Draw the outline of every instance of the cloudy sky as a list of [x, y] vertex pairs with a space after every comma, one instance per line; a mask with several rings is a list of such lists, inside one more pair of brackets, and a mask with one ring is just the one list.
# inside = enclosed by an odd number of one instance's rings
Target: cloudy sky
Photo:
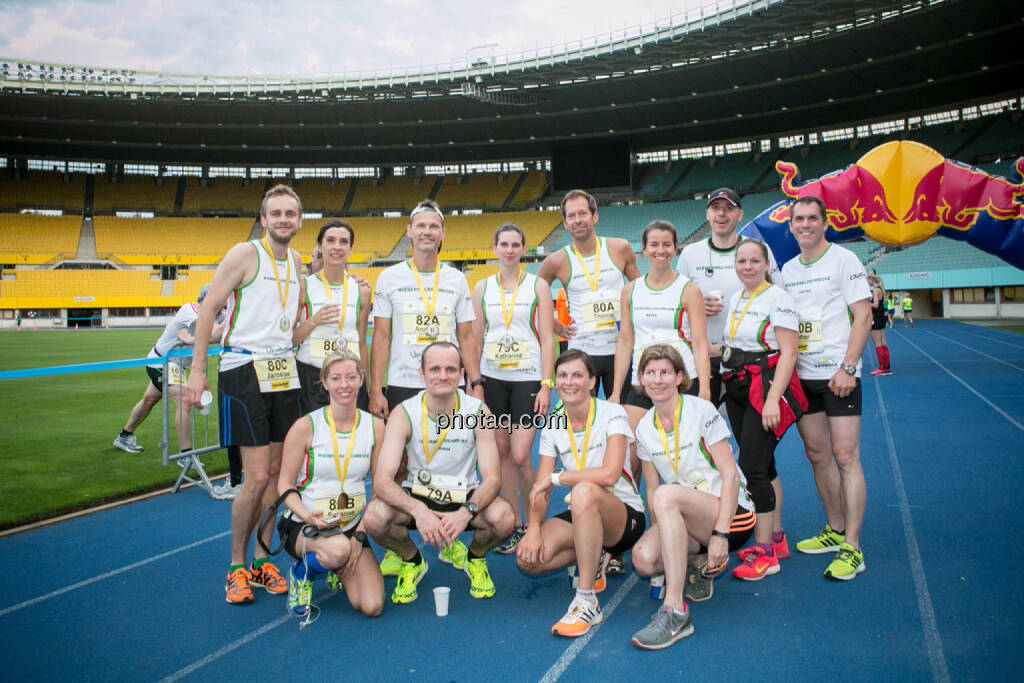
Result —
[[[292, 3], [247, 0], [0, 0], [0, 57], [168, 72], [222, 74], [313, 74], [437, 64], [494, 53], [499, 54], [590, 37], [616, 29], [664, 19], [689, 7], [714, 4], [714, 0], [506, 0], [502, 2], [441, 0], [314, 0]], [[499, 46], [473, 49], [494, 42]], [[733, 0], [720, 0], [722, 6]]]

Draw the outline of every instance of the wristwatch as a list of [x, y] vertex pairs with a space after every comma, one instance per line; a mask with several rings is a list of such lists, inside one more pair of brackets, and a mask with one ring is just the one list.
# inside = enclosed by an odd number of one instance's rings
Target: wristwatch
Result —
[[848, 375], [852, 376], [856, 376], [856, 367], [855, 365], [844, 362], [840, 364], [840, 369], [847, 373]]
[[471, 388], [482, 387], [485, 383], [485, 379], [481, 377], [469, 383]]
[[472, 519], [476, 517], [479, 511], [478, 504], [468, 501], [464, 503], [463, 502], [462, 507], [466, 508], [471, 514]]
[[356, 531], [352, 536], [352, 538], [364, 546], [369, 547], [368, 540], [366, 533], [362, 531]]

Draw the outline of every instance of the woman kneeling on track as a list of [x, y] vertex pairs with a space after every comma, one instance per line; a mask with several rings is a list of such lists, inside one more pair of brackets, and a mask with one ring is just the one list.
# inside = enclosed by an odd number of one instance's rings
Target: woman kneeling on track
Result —
[[735, 578], [752, 581], [780, 571], [779, 560], [789, 558], [789, 549], [781, 523], [782, 488], [775, 467], [775, 448], [784, 433], [804, 412], [808, 404], [794, 369], [797, 360], [799, 320], [794, 300], [786, 290], [772, 284], [767, 274], [770, 267], [767, 247], [759, 240], [747, 239], [736, 249], [735, 270], [744, 287], [732, 296], [727, 308], [727, 335], [723, 349], [722, 374], [726, 389], [726, 407], [739, 450], [738, 463], [746, 477], [757, 515], [754, 545], [737, 554], [743, 563], [731, 572]]
[[[684, 393], [691, 384], [678, 351], [671, 346], [648, 346], [639, 361], [640, 384], [655, 406], [641, 420], [636, 433], [638, 456], [641, 460], [651, 509], [652, 526], [633, 547], [632, 560], [637, 573], [647, 576], [664, 575], [664, 601], [647, 626], [632, 636], [633, 644], [644, 649], [662, 649], [694, 633], [689, 611], [684, 600], [684, 582], [690, 600], [706, 600], [713, 594], [712, 579], [727, 565], [729, 552], [741, 547], [751, 535], [756, 519], [742, 474], [734, 461], [728, 439], [731, 433], [712, 403]], [[693, 587], [687, 579], [688, 566], [693, 566]], [[705, 553], [707, 563], [700, 567]]]
[[384, 594], [383, 580], [363, 527], [362, 513], [366, 503], [365, 479], [375, 466], [384, 433], [384, 422], [356, 407], [359, 389], [365, 379], [365, 372], [356, 354], [347, 349], [329, 354], [319, 373], [330, 400], [329, 405], [308, 414], [293, 425], [285, 438], [278, 488], [288, 509], [277, 526], [286, 551], [295, 559], [289, 574], [288, 610], [295, 615], [304, 616], [310, 614], [313, 582], [317, 575], [325, 574], [332, 590], [344, 589], [352, 606], [368, 617], [381, 614]]
[[[551, 629], [554, 634], [572, 637], [581, 636], [603, 619], [596, 595], [605, 589], [605, 568], [609, 554], [620, 554], [631, 548], [643, 532], [645, 525], [642, 499], [624, 466], [627, 445], [632, 436], [623, 407], [590, 396], [596, 381], [593, 363], [589, 356], [580, 350], [571, 349], [560, 355], [555, 364], [555, 382], [562, 405], [551, 416], [540, 437], [537, 480], [530, 494], [527, 530], [517, 549], [518, 566], [527, 573], [538, 574], [578, 563], [579, 577], [578, 588], [567, 612]], [[561, 485], [571, 487], [570, 509], [545, 520], [552, 487]], [[557, 458], [561, 460], [564, 470], [554, 471]]]

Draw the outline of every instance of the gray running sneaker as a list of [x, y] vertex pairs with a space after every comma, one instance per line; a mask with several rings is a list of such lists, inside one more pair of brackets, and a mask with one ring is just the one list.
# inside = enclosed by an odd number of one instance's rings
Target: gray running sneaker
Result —
[[218, 485], [212, 487], [210, 494], [212, 498], [220, 500], [232, 500], [241, 488], [240, 484], [236, 486], [232, 486], [228, 480], [226, 480]]
[[124, 437], [119, 434], [113, 442], [113, 446], [123, 451], [130, 453], [136, 453], [144, 451], [144, 447], [138, 444], [136, 437], [134, 434]]
[[684, 598], [694, 602], [701, 602], [709, 600], [713, 594], [713, 578], [705, 577], [700, 567], [688, 566], [686, 580], [684, 587]]
[[691, 622], [689, 610], [681, 614], [672, 608], [664, 605], [652, 617], [648, 625], [633, 635], [631, 642], [639, 648], [650, 650], [658, 650], [667, 648], [679, 640], [692, 635], [694, 628]]

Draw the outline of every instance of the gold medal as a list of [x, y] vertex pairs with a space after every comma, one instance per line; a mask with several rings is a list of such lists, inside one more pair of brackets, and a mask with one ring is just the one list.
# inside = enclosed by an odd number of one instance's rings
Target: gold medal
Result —
[[439, 334], [440, 330], [439, 325], [432, 323], [426, 327], [426, 335], [436, 339]]
[[424, 485], [428, 485], [430, 482], [432, 477], [430, 471], [425, 468], [419, 470], [417, 474], [417, 479]]
[[279, 321], [279, 326], [282, 332], [287, 332], [291, 330], [291, 324], [286, 314], [287, 310], [287, 301], [290, 284], [291, 267], [292, 263], [291, 254], [291, 250], [286, 250], [286, 257], [287, 267], [284, 287], [282, 288], [280, 275], [277, 266], [276, 258], [270, 248], [268, 237], [264, 236], [262, 243], [269, 257], [272, 266], [283, 313], [284, 313]]
[[349, 497], [346, 493], [342, 492], [336, 499], [337, 508], [341, 510], [348, 509], [350, 501]]
[[290, 320], [286, 315], [282, 315], [279, 321], [279, 327], [282, 332], [288, 332], [291, 328]]

